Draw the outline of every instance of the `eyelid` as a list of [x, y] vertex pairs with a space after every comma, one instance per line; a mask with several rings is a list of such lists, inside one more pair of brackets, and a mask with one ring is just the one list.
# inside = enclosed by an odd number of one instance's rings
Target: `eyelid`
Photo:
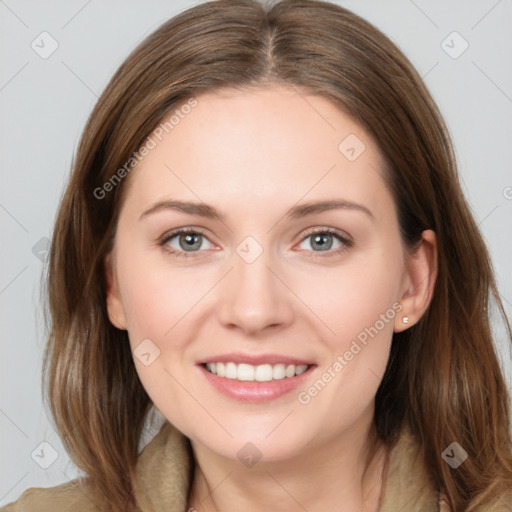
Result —
[[206, 237], [208, 236], [205, 229], [193, 226], [186, 226], [188, 227], [176, 228], [168, 231], [163, 234], [159, 239], [160, 242], [167, 241], [177, 235], [183, 233], [195, 233], [203, 235]]
[[310, 236], [319, 233], [326, 233], [335, 235], [344, 240], [348, 242], [352, 242], [353, 244], [353, 239], [351, 235], [344, 231], [337, 228], [330, 227], [326, 226], [315, 226], [317, 227], [308, 228], [301, 231], [302, 238], [301, 241]]

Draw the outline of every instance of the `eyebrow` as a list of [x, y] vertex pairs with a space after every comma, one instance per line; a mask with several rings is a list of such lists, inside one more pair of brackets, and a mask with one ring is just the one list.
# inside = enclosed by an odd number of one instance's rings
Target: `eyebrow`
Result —
[[[152, 214], [167, 210], [172, 210], [183, 213], [217, 220], [224, 223], [227, 216], [206, 203], [174, 200], [164, 200], [154, 204], [142, 213], [139, 220]], [[316, 214], [335, 209], [348, 209], [363, 212], [373, 220], [375, 220], [375, 216], [366, 206], [344, 200], [333, 199], [324, 201], [311, 202], [295, 206], [289, 209], [284, 217], [290, 219], [298, 219], [310, 215]]]

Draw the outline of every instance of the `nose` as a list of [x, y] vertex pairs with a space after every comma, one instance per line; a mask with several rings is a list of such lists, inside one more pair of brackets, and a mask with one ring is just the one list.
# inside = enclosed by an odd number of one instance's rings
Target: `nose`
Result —
[[265, 251], [254, 261], [249, 263], [237, 254], [234, 254], [234, 268], [226, 277], [220, 291], [221, 295], [219, 311], [219, 318], [223, 326], [232, 329], [237, 329], [248, 335], [254, 335], [266, 330], [283, 328], [292, 323], [294, 314], [293, 301], [294, 295], [286, 285], [286, 281], [270, 260], [269, 255]]

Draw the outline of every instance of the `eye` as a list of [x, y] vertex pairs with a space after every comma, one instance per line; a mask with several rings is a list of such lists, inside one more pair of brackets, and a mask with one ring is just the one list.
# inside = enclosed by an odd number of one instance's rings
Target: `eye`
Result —
[[169, 233], [168, 232], [158, 244], [164, 248], [164, 250], [178, 257], [194, 257], [196, 252], [200, 252], [201, 249], [207, 249], [204, 243], [207, 239], [205, 233], [198, 229], [182, 228]]
[[[339, 231], [332, 228], [317, 228], [307, 233], [300, 245], [306, 243], [313, 248], [312, 252], [314, 257], [328, 257], [340, 254], [353, 246], [353, 241]], [[306, 241], [312, 239], [308, 242]], [[335, 246], [333, 250], [333, 245]]]
[[[203, 231], [197, 228], [180, 228], [164, 235], [158, 243], [167, 252], [177, 257], [196, 257], [201, 250], [209, 249], [204, 244], [208, 239]], [[305, 249], [311, 252], [313, 257], [328, 257], [338, 255], [347, 250], [354, 245], [353, 241], [339, 231], [332, 228], [315, 228], [304, 236], [300, 245], [304, 244], [308, 239], [312, 240], [308, 243], [313, 249]], [[333, 250], [333, 243], [335, 246]]]

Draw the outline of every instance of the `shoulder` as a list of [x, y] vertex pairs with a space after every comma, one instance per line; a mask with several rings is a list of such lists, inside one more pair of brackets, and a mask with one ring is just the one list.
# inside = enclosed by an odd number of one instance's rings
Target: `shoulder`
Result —
[[439, 496], [435, 486], [424, 462], [422, 447], [407, 428], [404, 428], [389, 448], [388, 453], [389, 457], [384, 479], [380, 512], [393, 512], [400, 510], [431, 512], [438, 512], [440, 508]]
[[[143, 510], [185, 510], [187, 498], [193, 472], [193, 460], [190, 443], [184, 435], [169, 423], [165, 422], [160, 430], [144, 448], [139, 455], [137, 463], [137, 477], [138, 483], [135, 493], [137, 501]], [[0, 508], [0, 512], [102, 512], [95, 505], [92, 499], [92, 494], [88, 485], [88, 478], [82, 478], [49, 488], [29, 488], [14, 502]], [[155, 503], [163, 505], [155, 509]]]
[[30, 488], [24, 491], [16, 501], [0, 508], [0, 512], [54, 512], [58, 510], [60, 512], [100, 512], [88, 495], [84, 485], [80, 480], [74, 480], [57, 486], [46, 488]]
[[[384, 482], [383, 498], [379, 512], [395, 512], [399, 510], [430, 512], [453, 512], [449, 505], [445, 494], [438, 489], [425, 463], [424, 448], [408, 428], [404, 428], [390, 448], [388, 465]], [[512, 501], [512, 489], [497, 491], [494, 496], [488, 494], [484, 500], [479, 496], [471, 504], [470, 508], [476, 512], [511, 512], [510, 505]]]

